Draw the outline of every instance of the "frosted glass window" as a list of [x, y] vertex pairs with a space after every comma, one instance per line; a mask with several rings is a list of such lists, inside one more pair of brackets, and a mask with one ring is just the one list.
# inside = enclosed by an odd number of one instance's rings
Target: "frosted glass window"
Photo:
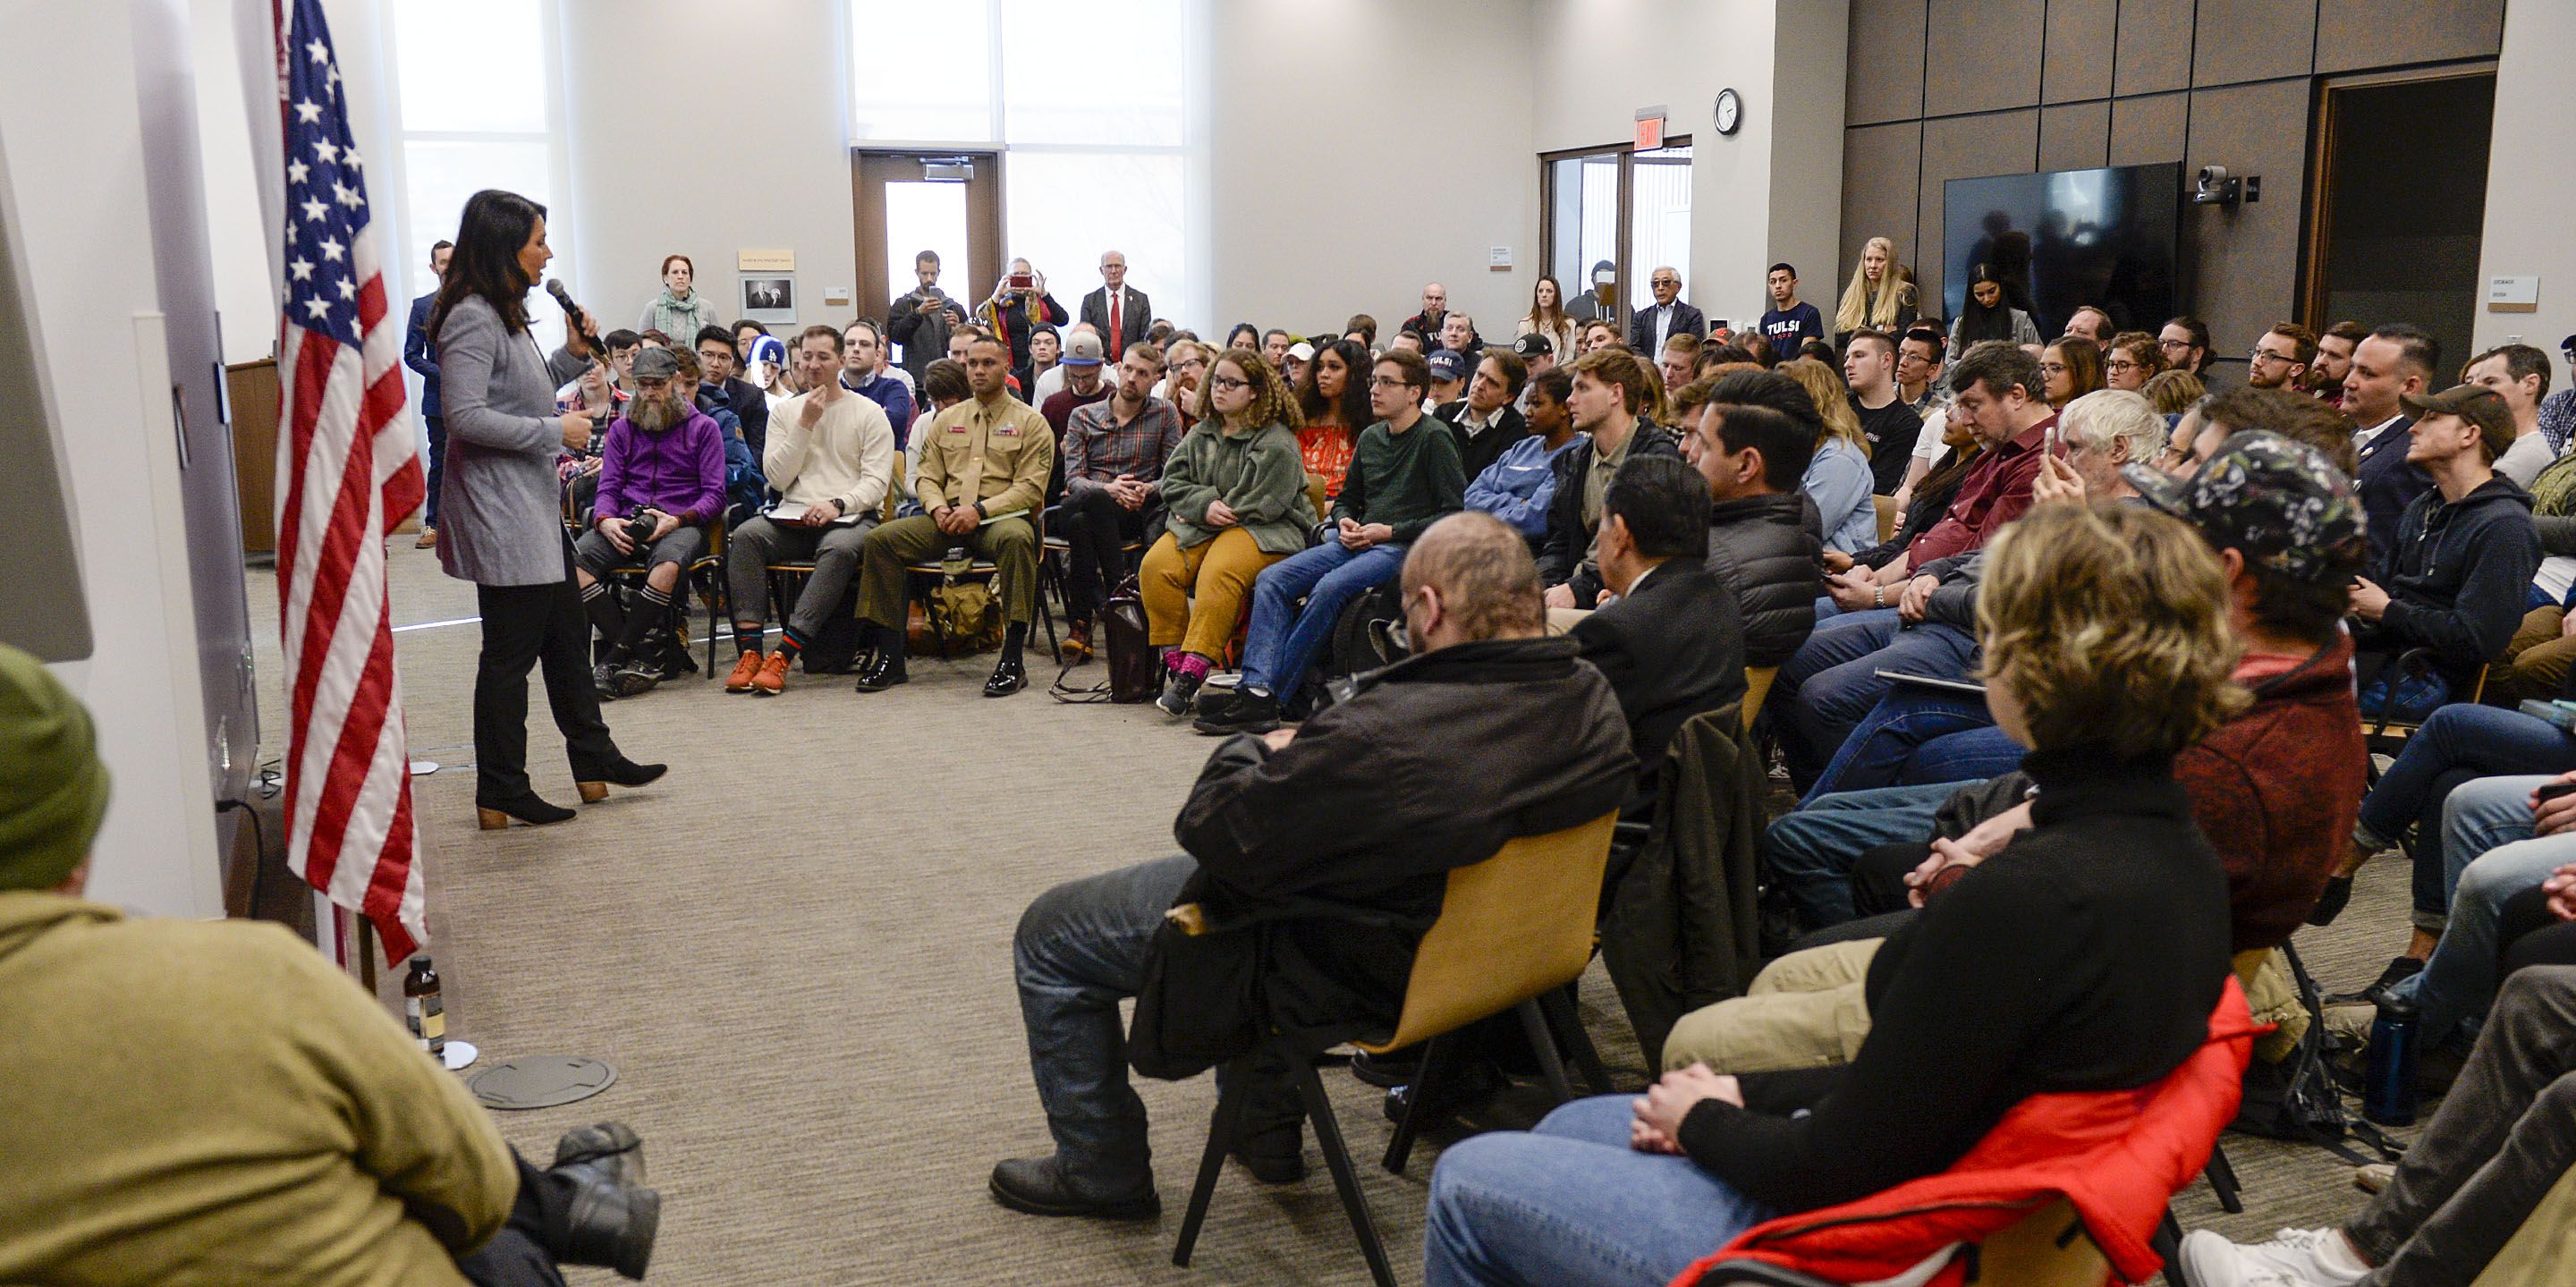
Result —
[[850, 0], [852, 103], [851, 139], [857, 141], [993, 142], [991, 16], [985, 0]]
[[406, 132], [474, 132], [541, 133], [547, 130], [548, 79], [544, 62], [543, 20], [539, 0], [399, 0], [393, 5], [403, 127]]
[[1178, 153], [1013, 151], [1006, 166], [1006, 257], [1027, 257], [1047, 278], [1048, 289], [1069, 313], [1076, 311], [1081, 296], [1103, 285], [1097, 268], [1102, 251], [1122, 251], [1129, 266], [1127, 285], [1151, 296], [1156, 315], [1170, 317], [1192, 297], [1185, 249], [1184, 158]]
[[1007, 80], [1005, 94], [1005, 137], [1013, 144], [1064, 144], [1087, 147], [1178, 147], [1184, 143], [1183, 18], [1181, 6], [1170, 0], [1101, 0], [1075, 5], [1056, 0], [1002, 0], [1002, 39]]
[[1691, 280], [1689, 258], [1691, 199], [1691, 153], [1688, 146], [1638, 153], [1634, 159], [1631, 234], [1632, 261], [1637, 268], [1632, 281], [1631, 310], [1652, 307], [1651, 270], [1662, 265], [1675, 268], [1683, 280], [1683, 300], [1715, 298], [1742, 292], [1706, 290]]

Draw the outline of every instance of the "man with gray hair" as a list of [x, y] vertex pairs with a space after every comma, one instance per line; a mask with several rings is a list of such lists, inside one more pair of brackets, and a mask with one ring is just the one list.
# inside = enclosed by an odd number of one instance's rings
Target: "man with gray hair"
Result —
[[[1549, 637], [1532, 557], [1518, 532], [1484, 513], [1443, 517], [1413, 545], [1400, 573], [1411, 657], [1358, 678], [1351, 694], [1296, 728], [1227, 738], [1205, 765], [1175, 825], [1184, 853], [1065, 883], [1040, 896], [1024, 914], [1015, 939], [1015, 968], [1036, 1084], [1056, 1146], [1052, 1154], [999, 1162], [989, 1188], [1002, 1206], [1036, 1215], [1152, 1220], [1158, 1213], [1143, 1105], [1126, 1080], [1127, 1062], [1175, 1080], [1262, 1049], [1266, 1022], [1302, 1057], [1352, 1038], [1391, 1035], [1417, 945], [1439, 912], [1447, 871], [1489, 858], [1509, 839], [1579, 826], [1619, 807], [1635, 773], [1627, 726], [1608, 684], [1565, 637]], [[1302, 1112], [1286, 1065], [1247, 1070], [1247, 1110], [1231, 1151], [1266, 1183], [1302, 1177]], [[1167, 911], [1192, 901], [1213, 912], [1217, 930], [1185, 939], [1163, 932]], [[1136, 1035], [1122, 1039], [1119, 1002], [1137, 997]], [[1243, 980], [1259, 999], [1226, 990], [1226, 980]]]

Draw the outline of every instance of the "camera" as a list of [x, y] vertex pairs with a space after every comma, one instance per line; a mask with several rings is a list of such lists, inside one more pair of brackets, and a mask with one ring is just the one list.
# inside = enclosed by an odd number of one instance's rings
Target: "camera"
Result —
[[656, 520], [639, 509], [625, 519], [627, 534], [632, 542], [641, 545], [650, 541], [658, 525]]
[[2252, 196], [2248, 189], [2249, 180], [2233, 177], [2225, 166], [2210, 165], [2199, 168], [2191, 200], [2193, 204], [2232, 206]]

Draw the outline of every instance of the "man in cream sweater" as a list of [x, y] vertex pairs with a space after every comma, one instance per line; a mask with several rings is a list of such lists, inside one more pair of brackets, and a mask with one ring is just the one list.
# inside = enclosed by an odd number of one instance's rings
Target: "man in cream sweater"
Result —
[[[847, 590], [892, 481], [896, 439], [889, 419], [875, 401], [845, 389], [837, 377], [842, 367], [843, 333], [829, 326], [815, 324], [798, 335], [794, 357], [800, 381], [808, 391], [781, 403], [772, 413], [762, 462], [765, 476], [780, 498], [769, 510], [732, 531], [725, 559], [739, 658], [725, 685], [728, 692], [777, 695], [795, 655], [813, 642]], [[763, 659], [762, 644], [769, 595], [766, 569], [775, 563], [809, 561], [814, 567], [783, 630], [779, 649]]]

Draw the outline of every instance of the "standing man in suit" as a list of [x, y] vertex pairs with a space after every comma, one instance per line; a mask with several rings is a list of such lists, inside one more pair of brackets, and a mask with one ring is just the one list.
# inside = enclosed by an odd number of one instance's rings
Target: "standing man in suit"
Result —
[[[428, 436], [427, 491], [420, 534], [416, 542], [416, 549], [436, 546], [440, 491], [444, 474], [445, 428], [440, 399], [438, 361], [425, 327], [439, 291], [437, 286], [411, 303], [404, 350], [404, 363], [423, 379], [420, 413]], [[453, 251], [453, 243], [443, 239], [433, 245], [429, 260], [434, 275], [443, 283]]]
[[2343, 412], [2354, 423], [2357, 457], [2355, 480], [2368, 520], [2370, 566], [2377, 567], [2398, 531], [2399, 519], [2415, 498], [2434, 486], [2430, 473], [2407, 460], [2413, 421], [2399, 400], [2406, 395], [2423, 396], [2440, 361], [2439, 341], [2421, 327], [2401, 322], [2380, 326], [2356, 346], [2344, 382]]
[[1098, 267], [1105, 285], [1085, 296], [1081, 302], [1079, 320], [1092, 326], [1106, 344], [1106, 360], [1113, 365], [1121, 361], [1127, 347], [1144, 342], [1151, 324], [1151, 305], [1146, 294], [1124, 286], [1127, 265], [1122, 251], [1110, 250], [1103, 253]]
[[1630, 322], [1630, 346], [1642, 355], [1661, 355], [1666, 341], [1673, 335], [1685, 334], [1704, 339], [1707, 329], [1703, 312], [1679, 299], [1683, 283], [1677, 269], [1670, 266], [1660, 266], [1652, 270], [1649, 283], [1657, 303], [1636, 313]]
[[1606, 492], [1598, 548], [1603, 583], [1620, 597], [1577, 621], [1571, 632], [1585, 658], [1607, 677], [1627, 721], [1641, 771], [1628, 808], [1651, 807], [1665, 748], [1676, 730], [1695, 715], [1742, 700], [1746, 693], [1742, 626], [1736, 595], [1706, 568], [1711, 499], [1707, 483], [1693, 466], [1673, 457], [1639, 456], [1622, 464]]

